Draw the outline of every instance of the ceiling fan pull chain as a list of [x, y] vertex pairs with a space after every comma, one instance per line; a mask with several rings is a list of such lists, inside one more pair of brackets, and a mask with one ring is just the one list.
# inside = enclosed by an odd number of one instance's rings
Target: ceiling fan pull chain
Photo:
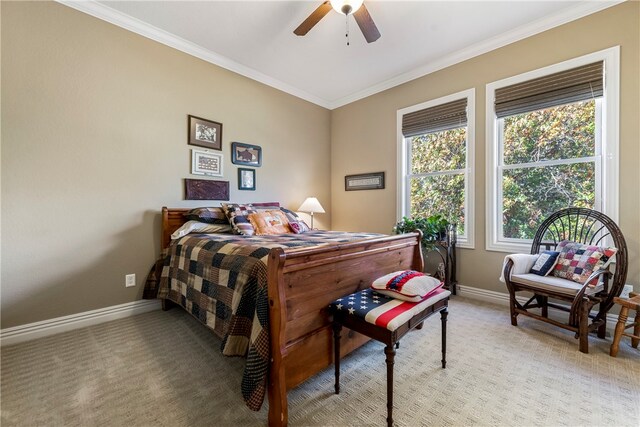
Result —
[[346, 28], [346, 32], [345, 36], [347, 40], [347, 41], [346, 45], [348, 46], [350, 45], [349, 34], [349, 18], [348, 20], [349, 14], [345, 15]]

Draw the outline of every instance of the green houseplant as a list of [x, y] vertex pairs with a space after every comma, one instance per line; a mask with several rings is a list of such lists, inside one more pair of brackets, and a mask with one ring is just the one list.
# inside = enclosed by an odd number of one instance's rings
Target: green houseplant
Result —
[[446, 261], [445, 256], [441, 251], [437, 249], [436, 243], [447, 239], [447, 230], [454, 226], [443, 216], [439, 214], [435, 214], [428, 217], [403, 217], [393, 228], [393, 234], [400, 234], [414, 232], [419, 229], [423, 235], [421, 243], [427, 257], [431, 253], [437, 253], [441, 261], [438, 266], [438, 273], [441, 280], [445, 280], [445, 267]]
[[427, 248], [431, 248], [435, 242], [444, 240], [446, 237], [447, 229], [451, 223], [441, 214], [437, 214], [427, 217], [403, 217], [402, 220], [395, 224], [393, 231], [394, 234], [399, 234], [413, 232], [417, 230], [421, 230], [423, 234], [422, 244]]

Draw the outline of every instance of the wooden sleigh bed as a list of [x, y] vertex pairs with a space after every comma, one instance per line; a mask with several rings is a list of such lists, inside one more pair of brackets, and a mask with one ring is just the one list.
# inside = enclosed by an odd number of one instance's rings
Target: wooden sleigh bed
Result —
[[[286, 425], [288, 421], [287, 404], [287, 391], [295, 387], [333, 363], [333, 338], [328, 305], [337, 298], [368, 287], [375, 278], [394, 271], [408, 269], [422, 271], [423, 265], [419, 233], [385, 236], [317, 247], [290, 249], [272, 248], [268, 254], [267, 273], [269, 313], [270, 360], [267, 383], [268, 409], [268, 422], [270, 426]], [[190, 209], [162, 207], [162, 249], [170, 246], [172, 233], [186, 222], [183, 214]], [[341, 357], [367, 342], [370, 338], [351, 332], [342, 338]], [[170, 306], [163, 301], [163, 307]]]

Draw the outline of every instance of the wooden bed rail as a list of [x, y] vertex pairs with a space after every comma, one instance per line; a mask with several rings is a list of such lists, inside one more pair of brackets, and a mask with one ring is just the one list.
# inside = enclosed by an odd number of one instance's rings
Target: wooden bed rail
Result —
[[[329, 303], [338, 298], [369, 286], [375, 278], [394, 271], [408, 269], [423, 271], [420, 233], [393, 236], [386, 236], [341, 244], [291, 250], [276, 248], [270, 251], [268, 266], [268, 282], [271, 354], [270, 374], [268, 387], [269, 407], [269, 425], [286, 425], [288, 420], [286, 392], [333, 363], [331, 316], [327, 309]], [[368, 337], [355, 333], [345, 336], [340, 355], [345, 355], [368, 341]]]

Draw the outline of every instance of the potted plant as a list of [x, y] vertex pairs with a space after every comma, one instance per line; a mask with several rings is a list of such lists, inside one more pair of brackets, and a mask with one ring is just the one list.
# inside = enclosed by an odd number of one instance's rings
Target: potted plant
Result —
[[413, 232], [417, 230], [421, 230], [423, 234], [422, 244], [427, 248], [432, 247], [434, 242], [445, 240], [446, 236], [447, 230], [451, 223], [446, 218], [440, 214], [436, 214], [428, 217], [403, 217], [402, 220], [395, 224], [393, 230], [394, 234], [399, 234]]
[[425, 258], [434, 252], [438, 254], [440, 261], [437, 267], [437, 274], [444, 282], [446, 273], [446, 262], [445, 255], [441, 251], [437, 249], [436, 243], [448, 239], [447, 232], [455, 229], [455, 225], [450, 222], [443, 216], [439, 214], [435, 214], [428, 217], [403, 217], [393, 228], [393, 234], [400, 234], [414, 232], [418, 230], [422, 231], [423, 237], [421, 241], [422, 245], [425, 250]]

